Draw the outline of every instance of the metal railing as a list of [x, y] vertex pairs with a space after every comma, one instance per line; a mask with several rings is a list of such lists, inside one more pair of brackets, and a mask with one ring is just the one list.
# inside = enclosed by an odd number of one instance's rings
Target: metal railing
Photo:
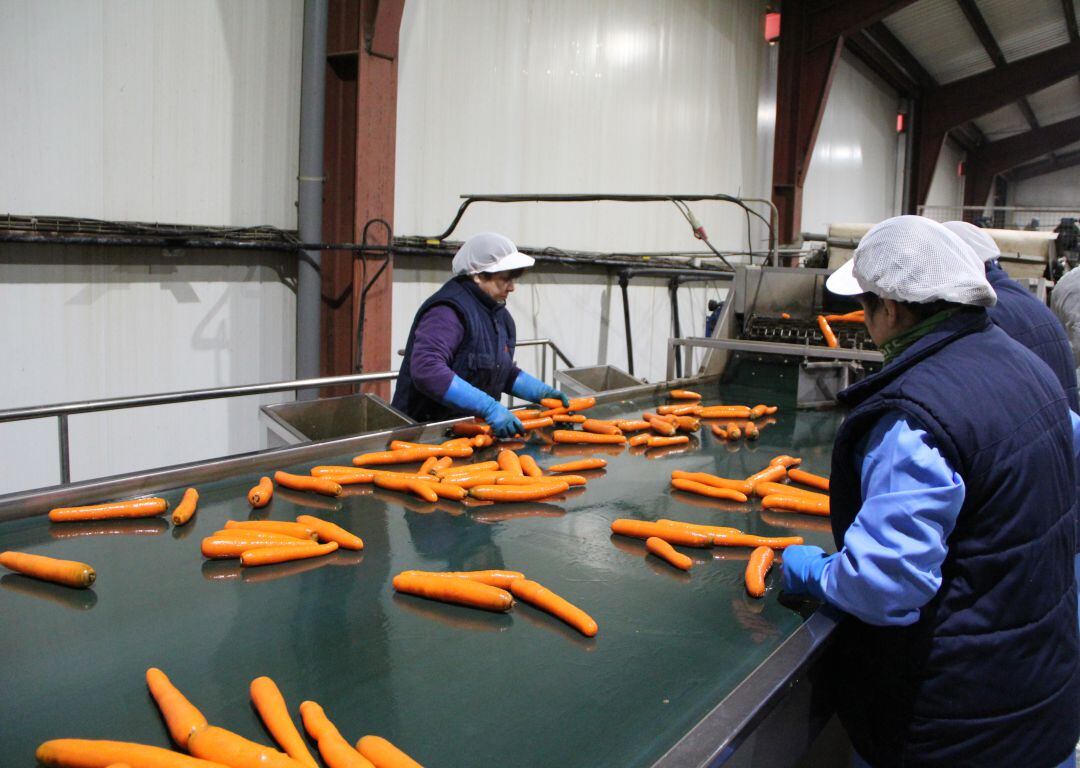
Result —
[[1050, 232], [1054, 230], [1064, 218], [1080, 219], [1080, 205], [1074, 206], [967, 206], [925, 205], [918, 208], [919, 214], [938, 221], [963, 220], [973, 221], [982, 218], [989, 228]]
[[[396, 371], [380, 372], [334, 376], [173, 392], [148, 395], [90, 400], [0, 410], [0, 423], [55, 417], [58, 423], [58, 446], [61, 483], [70, 483], [70, 452], [68, 420], [70, 416], [116, 410], [273, 393], [351, 384], [362, 384], [394, 380], [400, 374]], [[549, 339], [531, 339], [518, 342], [517, 347], [542, 346], [542, 370], [547, 371], [547, 348], [551, 348], [553, 357], [563, 361], [567, 367], [575, 367], [558, 346]]]

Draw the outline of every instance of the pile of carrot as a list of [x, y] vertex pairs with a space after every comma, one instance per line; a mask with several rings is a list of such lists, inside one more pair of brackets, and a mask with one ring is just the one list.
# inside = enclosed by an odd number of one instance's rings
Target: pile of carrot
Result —
[[830, 514], [829, 499], [827, 495], [784, 484], [780, 481], [790, 480], [828, 491], [828, 478], [797, 469], [801, 459], [785, 455], [773, 457], [768, 467], [742, 480], [721, 477], [707, 473], [676, 470], [672, 472], [671, 485], [675, 489], [715, 499], [745, 503], [751, 494], [762, 497], [762, 508], [824, 516]]
[[[281, 750], [249, 740], [236, 733], [211, 724], [161, 670], [151, 667], [146, 674], [147, 685], [173, 741], [182, 752], [130, 742], [80, 739], [54, 739], [40, 744], [35, 755], [42, 765], [58, 768], [90, 766], [154, 766], [158, 768], [246, 768], [251, 765], [266, 768], [319, 768], [299, 731], [282, 693], [271, 678], [263, 676], [252, 681], [249, 691], [252, 703], [264, 725]], [[378, 736], [367, 735], [351, 746], [315, 702], [305, 701], [299, 707], [302, 722], [329, 768], [422, 768], [419, 764], [390, 742]]]
[[250, 567], [275, 564], [328, 555], [339, 549], [363, 550], [364, 544], [361, 538], [334, 523], [307, 515], [300, 515], [295, 522], [277, 521], [227, 521], [224, 528], [203, 539], [201, 549], [203, 556], [209, 559], [239, 558], [243, 566]]
[[586, 612], [517, 571], [488, 570], [457, 572], [432, 572], [411, 570], [398, 573], [392, 581], [395, 591], [434, 600], [496, 612], [508, 612], [513, 606], [515, 597], [555, 616], [587, 637], [596, 636], [599, 626]]

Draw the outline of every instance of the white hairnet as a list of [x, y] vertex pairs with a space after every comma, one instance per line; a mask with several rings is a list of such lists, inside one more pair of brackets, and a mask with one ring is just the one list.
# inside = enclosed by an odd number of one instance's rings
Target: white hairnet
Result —
[[533, 266], [535, 259], [518, 251], [515, 245], [508, 237], [495, 233], [485, 232], [474, 235], [466, 240], [453, 258], [452, 267], [452, 275], [474, 275], [482, 272], [490, 273], [522, 269]]
[[1050, 308], [1064, 326], [1073, 352], [1075, 365], [1080, 366], [1080, 268], [1073, 268], [1057, 281], [1051, 294]]
[[941, 300], [970, 305], [991, 306], [996, 303], [996, 294], [986, 279], [983, 264], [973, 250], [940, 223], [920, 216], [905, 215], [888, 219], [874, 226], [861, 240], [852, 258], [829, 277], [825, 286], [832, 292], [841, 295], [855, 295], [868, 292], [880, 297], [904, 302], [923, 303]]
[[999, 248], [990, 234], [983, 229], [965, 221], [948, 221], [943, 225], [975, 251], [976, 255], [986, 262], [999, 258], [1001, 253]]

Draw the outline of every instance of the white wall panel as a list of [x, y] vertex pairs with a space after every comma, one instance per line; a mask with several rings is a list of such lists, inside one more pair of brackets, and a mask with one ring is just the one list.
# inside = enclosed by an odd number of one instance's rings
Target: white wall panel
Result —
[[895, 126], [899, 102], [897, 94], [864, 68], [860, 63], [845, 55], [838, 64], [815, 145], [803, 191], [802, 230], [810, 232], [826, 232], [829, 224], [876, 222], [898, 213], [898, 202], [895, 198], [896, 164], [898, 142]]
[[958, 174], [958, 167], [965, 157], [964, 151], [946, 139], [937, 160], [933, 178], [927, 195], [926, 206], [951, 209], [957, 209], [955, 213], [949, 213], [950, 217], [955, 218], [959, 216], [959, 208], [963, 205], [964, 193], [964, 178]]
[[[1070, 168], [1009, 184], [1009, 205], [1025, 207], [1072, 207], [1080, 210], [1080, 172], [1075, 168]], [[1043, 224], [1049, 223], [1044, 219]]]
[[151, 3], [135, 0], [5, 0], [0, 8], [0, 98], [0, 212], [217, 225], [270, 225], [295, 228], [302, 0], [192, 0]]

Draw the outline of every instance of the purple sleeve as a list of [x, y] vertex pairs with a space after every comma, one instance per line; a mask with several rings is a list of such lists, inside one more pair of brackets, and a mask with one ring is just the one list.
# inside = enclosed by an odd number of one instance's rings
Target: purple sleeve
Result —
[[438, 305], [424, 313], [417, 325], [413, 342], [410, 370], [413, 383], [423, 394], [441, 401], [455, 375], [449, 366], [464, 336], [464, 328], [456, 312], [450, 306]]
[[502, 390], [503, 392], [508, 394], [512, 393], [512, 389], [517, 377], [521, 370], [516, 364], [513, 364], [509, 372]]

